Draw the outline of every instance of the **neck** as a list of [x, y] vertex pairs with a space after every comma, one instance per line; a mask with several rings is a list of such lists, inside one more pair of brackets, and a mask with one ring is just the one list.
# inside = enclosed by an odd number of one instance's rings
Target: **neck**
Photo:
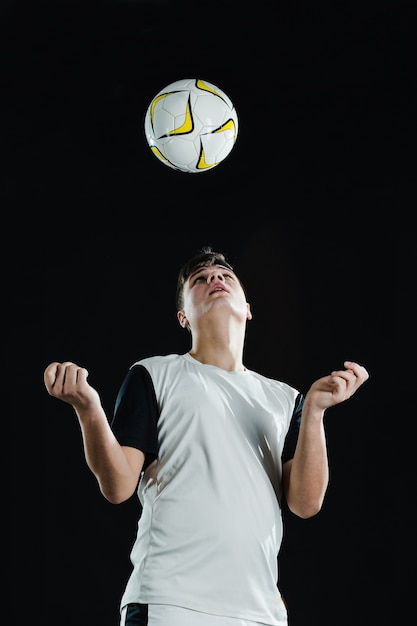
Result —
[[244, 371], [245, 369], [243, 362], [243, 350], [244, 338], [240, 334], [236, 336], [230, 334], [217, 334], [203, 333], [205, 334], [193, 333], [192, 346], [189, 354], [198, 361], [204, 364], [212, 365], [223, 369], [227, 371]]

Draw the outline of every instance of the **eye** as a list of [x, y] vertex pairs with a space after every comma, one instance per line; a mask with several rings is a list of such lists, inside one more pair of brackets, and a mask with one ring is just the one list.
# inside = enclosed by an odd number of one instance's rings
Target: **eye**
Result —
[[194, 280], [194, 284], [198, 283], [199, 282], [206, 282], [207, 279], [206, 278], [204, 275], [198, 275]]

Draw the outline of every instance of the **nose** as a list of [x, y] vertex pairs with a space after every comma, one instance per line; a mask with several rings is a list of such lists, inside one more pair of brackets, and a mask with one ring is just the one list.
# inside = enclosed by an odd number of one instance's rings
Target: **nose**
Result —
[[209, 284], [215, 280], [219, 280], [223, 282], [224, 281], [224, 277], [222, 271], [218, 269], [215, 269], [208, 275], [207, 280], [208, 284]]

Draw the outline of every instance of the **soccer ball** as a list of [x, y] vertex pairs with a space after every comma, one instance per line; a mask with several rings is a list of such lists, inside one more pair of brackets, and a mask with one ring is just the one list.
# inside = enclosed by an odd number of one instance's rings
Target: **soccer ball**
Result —
[[182, 79], [170, 84], [156, 94], [150, 103], [145, 115], [144, 128], [147, 141], [153, 154], [164, 164], [176, 170], [188, 173], [206, 172], [216, 166], [228, 156], [235, 144], [238, 132], [238, 120], [237, 113], [229, 97], [220, 89], [212, 83], [199, 79]]

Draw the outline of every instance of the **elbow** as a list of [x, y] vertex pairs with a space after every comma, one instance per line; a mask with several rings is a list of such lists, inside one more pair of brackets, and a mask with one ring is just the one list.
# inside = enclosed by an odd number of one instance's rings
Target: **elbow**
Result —
[[103, 495], [108, 502], [112, 504], [117, 505], [121, 504], [127, 500], [129, 498], [126, 498], [111, 494], [107, 494], [102, 492]]
[[105, 488], [104, 486], [100, 485], [100, 490], [102, 494], [107, 501], [112, 504], [118, 505], [129, 500], [132, 496], [135, 490], [117, 489]]
[[287, 501], [288, 507], [291, 512], [298, 517], [302, 519], [307, 519], [311, 518], [315, 516], [321, 511], [323, 503], [324, 498], [317, 498], [319, 499], [296, 500], [291, 501]]
[[315, 517], [321, 510], [321, 506], [317, 506], [313, 507], [309, 506], [311, 507], [301, 507], [294, 509], [290, 509], [294, 515], [296, 515], [302, 519], [310, 519], [311, 517]]

